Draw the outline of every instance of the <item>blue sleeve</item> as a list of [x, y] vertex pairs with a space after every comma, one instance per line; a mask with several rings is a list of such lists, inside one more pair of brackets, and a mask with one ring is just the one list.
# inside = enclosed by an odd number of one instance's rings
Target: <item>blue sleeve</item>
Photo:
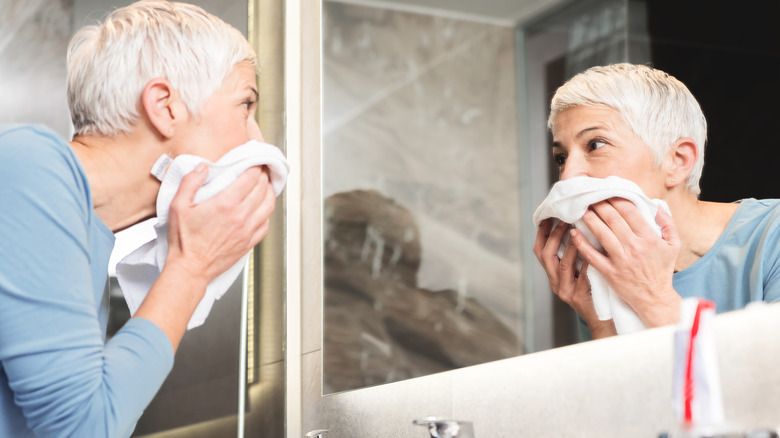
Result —
[[21, 145], [0, 141], [0, 307], [0, 359], [16, 404], [21, 409], [28, 426], [40, 437], [64, 437], [129, 436], [142, 412], [161, 385], [173, 363], [173, 350], [163, 332], [149, 320], [133, 319], [108, 342], [104, 343], [92, 281], [88, 225], [91, 204], [88, 198], [88, 186], [74, 157], [56, 140], [38, 136], [27, 136]]
[[764, 272], [763, 297], [763, 301], [770, 302], [775, 302], [780, 301], [780, 207], [775, 207], [769, 216], [769, 220], [763, 235], [762, 260], [758, 261], [761, 265], [761, 268]]

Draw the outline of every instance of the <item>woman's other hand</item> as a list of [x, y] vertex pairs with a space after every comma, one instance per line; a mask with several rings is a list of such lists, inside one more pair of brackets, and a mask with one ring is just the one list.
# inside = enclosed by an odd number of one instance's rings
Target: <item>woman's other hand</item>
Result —
[[562, 256], [558, 258], [558, 253], [563, 237], [572, 228], [568, 223], [560, 222], [553, 228], [552, 219], [547, 219], [539, 226], [534, 247], [534, 253], [547, 274], [552, 292], [578, 313], [585, 321], [594, 339], [600, 338], [616, 334], [612, 320], [602, 321], [597, 316], [591, 293], [590, 283], [587, 276], [587, 262], [583, 263], [578, 272], [576, 264], [578, 252], [571, 238], [567, 242]]
[[603, 246], [605, 253], [598, 251], [577, 230], [571, 231], [572, 239], [582, 257], [595, 269], [599, 271], [608, 283], [637, 314], [646, 326], [652, 327], [674, 323], [677, 319], [680, 297], [673, 287], [672, 279], [675, 265], [680, 249], [680, 239], [671, 216], [659, 208], [656, 218], [662, 232], [660, 237], [647, 222], [633, 203], [620, 197], [593, 204], [582, 220]]

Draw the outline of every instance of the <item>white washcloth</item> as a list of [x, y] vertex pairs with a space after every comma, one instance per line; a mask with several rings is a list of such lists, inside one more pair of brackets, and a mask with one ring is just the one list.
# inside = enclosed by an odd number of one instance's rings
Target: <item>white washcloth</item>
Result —
[[[180, 155], [172, 160], [165, 155], [156, 162], [151, 173], [162, 181], [156, 203], [158, 222], [155, 226], [157, 237], [134, 251], [120, 261], [116, 268], [117, 277], [131, 314], [135, 313], [153, 284], [159, 276], [168, 253], [167, 230], [169, 206], [184, 176], [194, 170], [202, 161], [208, 165], [208, 175], [206, 180], [196, 193], [194, 202], [199, 203], [209, 199], [228, 186], [244, 171], [253, 166], [264, 165], [268, 167], [271, 181], [276, 195], [280, 194], [286, 183], [289, 167], [281, 151], [272, 145], [252, 140], [227, 153], [215, 163], [194, 155]], [[208, 286], [204, 297], [197, 307], [188, 324], [188, 329], [202, 325], [209, 313], [215, 301], [221, 297], [236, 279], [245, 265], [249, 254], [247, 254], [233, 266], [212, 281]]]
[[[553, 218], [570, 224], [583, 233], [584, 237], [599, 251], [604, 251], [601, 245], [582, 220], [582, 217], [591, 205], [610, 198], [624, 198], [634, 203], [645, 220], [655, 228], [657, 234], [661, 236], [661, 229], [654, 220], [659, 206], [670, 214], [668, 206], [664, 200], [648, 198], [636, 184], [628, 180], [614, 176], [601, 179], [581, 176], [563, 180], [554, 184], [548, 196], [537, 209], [532, 218], [537, 229], [544, 219]], [[613, 319], [618, 335], [644, 329], [644, 325], [634, 311], [609, 286], [600, 273], [594, 267], [588, 273], [595, 310], [600, 320]], [[558, 253], [560, 258], [563, 252], [568, 236], [565, 236]], [[577, 269], [581, 266], [582, 261], [578, 258]]]

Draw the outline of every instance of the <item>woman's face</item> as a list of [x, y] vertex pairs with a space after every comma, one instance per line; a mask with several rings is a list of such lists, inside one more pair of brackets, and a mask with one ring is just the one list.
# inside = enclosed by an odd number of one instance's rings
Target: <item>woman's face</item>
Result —
[[243, 62], [236, 65], [218, 90], [205, 101], [197, 117], [190, 117], [183, 133], [183, 137], [173, 155], [188, 154], [200, 156], [214, 162], [230, 150], [245, 143], [251, 139], [264, 141], [260, 130], [255, 119], [255, 111], [258, 97], [254, 68], [249, 62]]
[[636, 183], [648, 197], [664, 199], [665, 195], [664, 175], [655, 165], [652, 151], [622, 120], [617, 111], [606, 107], [587, 107], [581, 106], [567, 109], [558, 114], [554, 120], [553, 139], [553, 156], [559, 168], [559, 179], [563, 180], [577, 176], [604, 178], [610, 176], [618, 176]]

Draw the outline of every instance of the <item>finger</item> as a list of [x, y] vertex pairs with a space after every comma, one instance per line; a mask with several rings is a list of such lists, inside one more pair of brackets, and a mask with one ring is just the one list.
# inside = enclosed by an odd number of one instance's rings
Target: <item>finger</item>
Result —
[[637, 206], [632, 202], [624, 198], [612, 198], [607, 201], [611, 205], [616, 209], [630, 229], [633, 234], [646, 237], [655, 235], [655, 231], [653, 228], [643, 216]]
[[[572, 229], [570, 232], [572, 241], [573, 241], [579, 253], [587, 264], [586, 266], [594, 266], [595, 269], [602, 273], [606, 271], [608, 267], [608, 262], [606, 257], [598, 250], [590, 244], [580, 230]], [[582, 276], [582, 268], [579, 275]]]
[[198, 190], [204, 183], [208, 175], [208, 166], [204, 163], [200, 163], [195, 168], [195, 169], [183, 177], [178, 188], [177, 193], [171, 203], [172, 204], [180, 204], [185, 207], [192, 205], [196, 194]]
[[573, 282], [576, 276], [576, 263], [578, 254], [577, 249], [571, 238], [570, 238], [566, 244], [565, 248], [558, 265], [558, 269], [562, 277], [561, 279]]
[[252, 196], [256, 198], [246, 202], [247, 206], [250, 210], [248, 212], [250, 226], [255, 227], [268, 221], [275, 209], [276, 201], [275, 193], [272, 185], [269, 184], [262, 188], [258, 185]]
[[549, 262], [557, 262], [558, 258], [558, 250], [561, 244], [563, 237], [568, 230], [570, 225], [564, 222], [559, 221], [544, 239], [540, 239], [541, 230], [537, 235], [537, 239], [540, 243], [541, 247], [537, 256], [544, 266], [546, 260]]
[[[587, 210], [583, 216], [582, 220], [604, 250], [609, 254], [614, 255], [623, 253], [622, 241], [618, 238], [617, 233], [614, 228], [620, 228], [617, 222], [622, 220], [619, 214], [613, 207], [606, 203], [599, 203], [598, 207], [600, 214], [591, 209]], [[630, 228], [623, 222], [624, 231], [619, 232], [625, 236], [625, 229], [630, 233]], [[612, 226], [606, 223], [605, 220], [611, 221]], [[582, 240], [585, 240], [581, 232]], [[584, 242], [591, 246], [590, 242]], [[606, 219], [601, 216], [602, 213]]]
[[578, 253], [576, 247], [573, 242], [569, 239], [561, 256], [560, 260], [557, 265], [557, 293], [559, 297], [567, 303], [571, 302], [572, 297], [576, 291], [575, 289], [577, 277], [577, 270], [576, 265]]
[[662, 208], [658, 208], [655, 219], [657, 224], [661, 227], [661, 238], [672, 246], [679, 246], [680, 242], [679, 235], [672, 217]]
[[[609, 200], [606, 200], [592, 205], [590, 210], [596, 213], [603, 223], [618, 237], [633, 233], [625, 218], [622, 215]], [[616, 203], [620, 204], [617, 200]]]
[[578, 285], [584, 283], [588, 285], [588, 293], [590, 289], [590, 285], [587, 272], [588, 270], [589, 263], [585, 260], [583, 260], [583, 262], [580, 268], [578, 276]]
[[548, 239], [545, 244], [545, 246], [542, 251], [542, 256], [546, 261], [546, 262], [556, 266], [559, 261], [559, 251], [564, 237], [570, 228], [570, 224], [563, 222], [558, 222], [552, 230]]
[[219, 197], [229, 204], [242, 202], [259, 186], [264, 190], [269, 183], [267, 176], [259, 166], [253, 166], [243, 172], [227, 187], [220, 192]]
[[579, 275], [576, 280], [575, 293], [581, 305], [588, 303], [592, 306], [591, 286], [589, 280], [587, 273], [589, 264], [584, 260], [579, 272]]
[[541, 261], [541, 254], [546, 242], [549, 237], [552, 224], [552, 220], [548, 218], [542, 221], [539, 226], [535, 240], [534, 247], [533, 251], [537, 258]]

